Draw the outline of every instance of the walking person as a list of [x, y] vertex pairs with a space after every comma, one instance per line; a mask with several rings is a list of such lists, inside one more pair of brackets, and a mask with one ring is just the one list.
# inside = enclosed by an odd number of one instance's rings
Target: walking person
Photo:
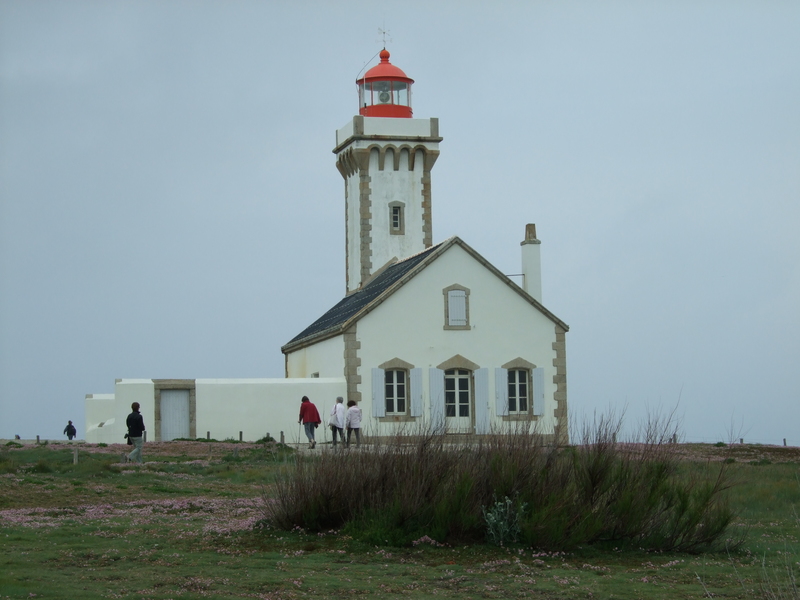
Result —
[[68, 440], [72, 441], [71, 440], [76, 437], [76, 429], [73, 424], [71, 420], [69, 420], [67, 425], [62, 433], [67, 434]]
[[132, 412], [127, 416], [126, 423], [128, 430], [128, 438], [134, 446], [134, 450], [127, 455], [127, 461], [143, 464], [143, 457], [142, 453], [143, 443], [143, 436], [145, 429], [143, 418], [139, 411], [141, 405], [137, 402], [133, 402], [131, 406]]
[[350, 400], [346, 403], [348, 407], [346, 413], [345, 422], [347, 430], [347, 447], [350, 447], [351, 435], [354, 431], [355, 433], [357, 447], [360, 447], [360, 429], [362, 417], [362, 412], [354, 400]]
[[321, 422], [321, 418], [315, 405], [311, 402], [307, 396], [302, 397], [298, 424], [301, 423], [304, 425], [306, 437], [308, 438], [310, 450], [314, 448], [316, 444], [315, 437], [315, 430]]
[[332, 433], [333, 447], [335, 448], [337, 444], [337, 433], [343, 446], [345, 442], [343, 431], [345, 419], [345, 410], [342, 397], [337, 397], [336, 401], [330, 413], [329, 425]]

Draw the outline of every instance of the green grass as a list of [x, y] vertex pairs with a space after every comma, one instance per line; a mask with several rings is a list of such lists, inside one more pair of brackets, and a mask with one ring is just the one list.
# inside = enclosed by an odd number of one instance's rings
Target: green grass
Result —
[[[241, 448], [235, 461], [221, 455], [209, 463], [200, 462], [203, 456], [182, 455], [182, 444], [175, 444], [175, 455], [156, 457], [143, 468], [127, 468], [114, 463], [114, 456], [81, 450], [78, 465], [73, 465], [71, 448], [12, 449], [0, 453], [0, 465], [12, 462], [15, 470], [0, 476], [0, 552], [0, 598], [64, 598], [315, 598], [371, 597], [378, 598], [584, 598], [647, 599], [704, 598], [707, 591], [717, 598], [761, 598], [762, 559], [773, 569], [800, 562], [800, 527], [793, 509], [800, 506], [800, 453], [789, 463], [772, 457], [738, 457], [729, 467], [738, 484], [731, 492], [731, 503], [740, 515], [734, 527], [749, 531], [743, 550], [730, 556], [724, 553], [695, 555], [581, 547], [567, 553], [543, 553], [525, 546], [500, 547], [478, 544], [437, 547], [425, 542], [402, 548], [358, 542], [343, 532], [311, 532], [252, 529], [250, 523], [262, 516], [258, 508], [263, 488], [269, 497], [271, 482], [287, 464], [285, 460], [271, 460], [257, 448]], [[681, 465], [689, 472], [706, 468], [701, 461]], [[52, 467], [49, 472], [32, 472], [39, 460]], [[763, 458], [772, 462], [755, 465], [749, 461]], [[781, 570], [768, 576], [779, 579]]]

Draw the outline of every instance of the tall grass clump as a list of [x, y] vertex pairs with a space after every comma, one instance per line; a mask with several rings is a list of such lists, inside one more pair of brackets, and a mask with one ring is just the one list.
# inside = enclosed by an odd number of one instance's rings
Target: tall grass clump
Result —
[[[799, 563], [793, 563], [791, 558], [795, 553], [787, 551], [782, 553], [781, 565], [767, 564], [766, 556], [763, 557], [761, 567], [761, 591], [763, 600], [800, 600], [800, 573], [798, 569]], [[800, 532], [800, 515], [798, 515], [796, 507], [793, 507], [793, 520], [795, 528]], [[796, 476], [798, 485], [800, 485], [800, 477]]]
[[577, 445], [561, 445], [530, 431], [528, 422], [492, 435], [454, 442], [455, 436], [418, 429], [411, 435], [372, 439], [370, 446], [359, 451], [323, 452], [315, 456], [300, 456], [279, 475], [273, 495], [265, 500], [265, 518], [278, 528], [318, 531], [339, 529], [370, 543], [405, 545], [425, 535], [440, 542], [487, 541], [498, 543], [521, 543], [547, 549], [567, 549], [580, 545], [609, 543], [654, 549], [695, 552], [739, 545], [740, 539], [732, 543], [724, 536], [734, 516], [726, 500], [730, 482], [722, 462], [712, 471], [683, 470], [672, 439], [671, 421], [651, 422], [643, 428], [640, 442], [617, 443], [622, 419], [599, 417], [580, 431]]

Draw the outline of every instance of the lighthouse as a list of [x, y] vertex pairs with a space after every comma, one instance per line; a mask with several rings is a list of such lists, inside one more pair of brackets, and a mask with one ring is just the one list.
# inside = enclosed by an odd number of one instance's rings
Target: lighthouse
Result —
[[405, 72], [390, 62], [390, 53], [384, 48], [380, 53], [380, 63], [367, 71], [362, 78], [356, 81], [358, 93], [358, 114], [336, 133], [336, 165], [345, 182], [346, 246], [346, 290], [348, 294], [359, 289], [377, 272], [387, 265], [432, 247], [431, 171], [438, 157], [440, 137], [437, 118], [413, 119], [411, 88], [414, 82]]
[[285, 379], [117, 379], [114, 394], [86, 395], [86, 440], [111, 443], [123, 437], [120, 428], [132, 400], [138, 402], [158, 441], [195, 436], [197, 431], [215, 431], [217, 437], [258, 438], [264, 421], [282, 433], [295, 426], [297, 398], [307, 395], [323, 405], [339, 395], [359, 405], [371, 437], [393, 437], [427, 431], [486, 436], [527, 431], [568, 445], [567, 363], [565, 335], [569, 326], [541, 304], [540, 242], [534, 224], [527, 224], [522, 249], [523, 286], [518, 285], [456, 235], [433, 245], [431, 215], [431, 171], [439, 153], [438, 119], [414, 119], [411, 105], [413, 80], [391, 63], [388, 50], [380, 52], [380, 63], [357, 79], [358, 105], [357, 115], [336, 133], [337, 166], [345, 182], [347, 283], [345, 295], [280, 348], [285, 356]]

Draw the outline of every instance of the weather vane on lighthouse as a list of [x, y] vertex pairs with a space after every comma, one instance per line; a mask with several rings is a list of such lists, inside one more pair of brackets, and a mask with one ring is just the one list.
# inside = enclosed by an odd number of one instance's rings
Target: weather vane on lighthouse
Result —
[[389, 38], [390, 43], [392, 41], [391, 36], [389, 30], [385, 28], [385, 23], [383, 28], [379, 27], [378, 32], [382, 37], [382, 46], [385, 50], [386, 47], [387, 35]]

